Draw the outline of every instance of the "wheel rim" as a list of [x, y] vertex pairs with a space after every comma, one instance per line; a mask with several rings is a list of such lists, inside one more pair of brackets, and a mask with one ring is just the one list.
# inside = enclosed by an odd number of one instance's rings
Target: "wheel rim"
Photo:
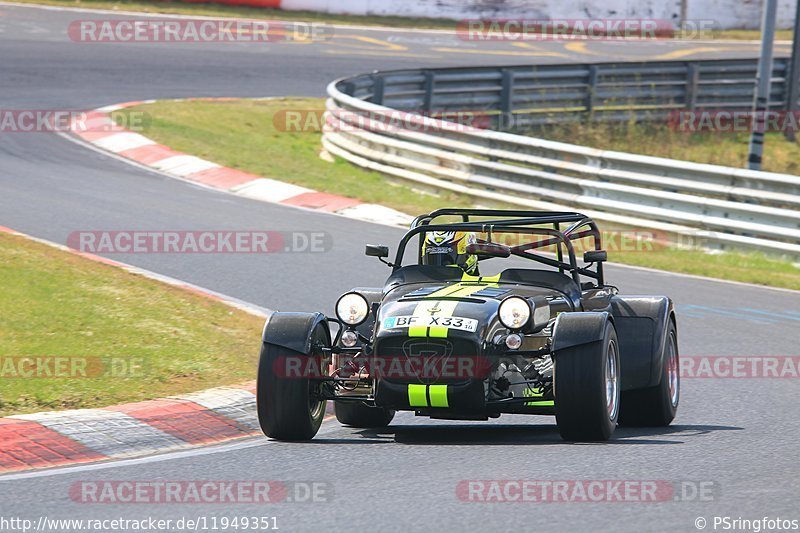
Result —
[[613, 420], [616, 419], [619, 405], [619, 384], [617, 362], [617, 350], [616, 343], [612, 341], [609, 345], [607, 353], [606, 368], [606, 392], [607, 406], [609, 419]]
[[679, 385], [678, 359], [677, 350], [675, 344], [674, 335], [670, 334], [667, 358], [667, 368], [669, 383], [670, 399], [673, 407], [677, 407], [679, 399], [680, 386]]
[[312, 419], [316, 419], [321, 416], [324, 409], [325, 402], [322, 400], [318, 400], [314, 399], [309, 396], [309, 412]]

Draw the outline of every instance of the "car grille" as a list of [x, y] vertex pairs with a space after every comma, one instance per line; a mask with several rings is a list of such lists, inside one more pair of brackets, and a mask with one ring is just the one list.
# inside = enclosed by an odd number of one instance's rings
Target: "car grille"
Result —
[[485, 362], [480, 357], [479, 346], [472, 341], [459, 338], [449, 338], [445, 339], [433, 338], [392, 337], [378, 342], [374, 349], [374, 363], [380, 371], [377, 377], [399, 383], [461, 383], [474, 379], [483, 379]]

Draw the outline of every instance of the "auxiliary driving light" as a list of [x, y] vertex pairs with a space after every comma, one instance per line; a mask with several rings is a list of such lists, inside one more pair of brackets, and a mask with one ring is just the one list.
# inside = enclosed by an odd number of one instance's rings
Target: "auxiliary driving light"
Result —
[[513, 350], [517, 350], [521, 347], [523, 340], [521, 335], [517, 334], [511, 334], [506, 337], [505, 342], [508, 349]]
[[354, 331], [348, 330], [342, 333], [341, 339], [342, 345], [349, 348], [353, 347], [357, 344], [358, 340], [358, 334]]

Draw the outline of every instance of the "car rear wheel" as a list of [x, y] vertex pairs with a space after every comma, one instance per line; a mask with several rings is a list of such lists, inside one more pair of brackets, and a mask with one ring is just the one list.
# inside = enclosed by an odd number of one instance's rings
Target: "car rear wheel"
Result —
[[279, 369], [288, 367], [286, 358], [313, 359], [313, 363], [298, 365], [305, 369], [326, 369], [325, 357], [322, 352], [322, 347], [329, 343], [323, 324], [319, 324], [312, 333], [311, 344], [311, 353], [305, 354], [267, 343], [263, 343], [259, 362], [257, 386], [257, 410], [259, 422], [263, 432], [267, 436], [278, 440], [303, 441], [312, 439], [319, 430], [326, 411], [326, 401], [313, 398], [318, 384], [312, 379], [313, 372], [302, 372], [298, 375], [287, 376]]
[[677, 342], [677, 331], [674, 323], [671, 319], [662, 356], [662, 375], [659, 385], [651, 388], [624, 392], [622, 399], [622, 409], [620, 415], [620, 425], [630, 427], [665, 427], [671, 424], [676, 415], [680, 398], [679, 352]]
[[369, 406], [359, 403], [353, 403], [335, 402], [334, 409], [336, 417], [341, 424], [357, 428], [375, 428], [388, 426], [395, 414], [395, 411], [383, 408]]
[[616, 428], [620, 406], [620, 363], [617, 336], [613, 325], [609, 322], [606, 326], [603, 340], [560, 350], [554, 356], [554, 385], [556, 419], [559, 431], [563, 439], [569, 441], [607, 441]]

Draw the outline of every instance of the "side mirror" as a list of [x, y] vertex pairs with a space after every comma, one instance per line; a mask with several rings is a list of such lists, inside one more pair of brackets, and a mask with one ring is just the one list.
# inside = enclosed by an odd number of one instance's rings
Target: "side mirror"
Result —
[[495, 243], [471, 243], [466, 247], [467, 254], [488, 257], [494, 257], [507, 258], [511, 256], [511, 249], [507, 246]]
[[372, 257], [376, 257], [384, 259], [389, 257], [389, 249], [387, 246], [371, 245], [367, 245], [365, 252], [366, 256]]
[[586, 251], [584, 254], [584, 263], [599, 263], [606, 262], [608, 259], [607, 251], [603, 250], [596, 250], [592, 251]]

